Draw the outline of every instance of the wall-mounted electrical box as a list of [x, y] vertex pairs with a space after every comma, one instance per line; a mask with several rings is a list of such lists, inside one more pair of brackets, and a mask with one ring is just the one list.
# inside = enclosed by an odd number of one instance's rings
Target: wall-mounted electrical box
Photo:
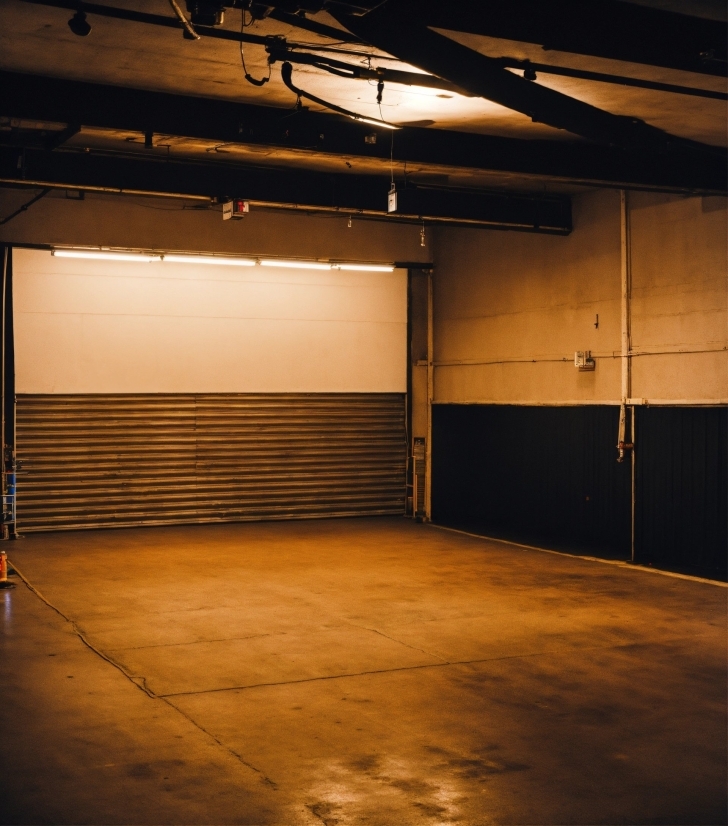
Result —
[[397, 192], [393, 183], [390, 191], [388, 192], [387, 213], [393, 213], [397, 211]]
[[232, 219], [237, 220], [241, 219], [250, 211], [249, 202], [242, 199], [234, 199], [222, 203], [223, 213], [223, 220], [228, 220]]
[[576, 351], [575, 354], [574, 363], [580, 372], [595, 371], [595, 361], [592, 357], [590, 351]]

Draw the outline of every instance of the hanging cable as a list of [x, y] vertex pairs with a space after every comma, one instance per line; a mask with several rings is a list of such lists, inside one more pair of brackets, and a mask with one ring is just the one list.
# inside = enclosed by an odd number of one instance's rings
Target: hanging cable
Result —
[[14, 218], [26, 211], [34, 204], [46, 196], [51, 190], [50, 188], [44, 188], [41, 193], [35, 196], [12, 213], [0, 221], [0, 225], [5, 225]]
[[337, 105], [324, 100], [302, 90], [295, 86], [292, 81], [292, 64], [286, 61], [281, 68], [281, 77], [286, 86], [297, 95], [298, 99], [305, 98], [326, 108], [344, 115], [354, 120], [393, 130], [399, 129], [400, 127], [382, 120], [373, 119], [353, 112]]
[[391, 188], [394, 189], [394, 183], [393, 160], [393, 151], [394, 131], [391, 135], [390, 154], [390, 170], [391, 184]]
[[[250, 83], [258, 87], [261, 87], [270, 81], [271, 73], [271, 65], [269, 61], [268, 65], [268, 77], [260, 79], [256, 79], [249, 74], [246, 67], [244, 55], [243, 40], [241, 39], [239, 44], [241, 61], [245, 79]], [[245, 20], [245, 9], [241, 8], [241, 28], [240, 32], [243, 36], [246, 25]]]

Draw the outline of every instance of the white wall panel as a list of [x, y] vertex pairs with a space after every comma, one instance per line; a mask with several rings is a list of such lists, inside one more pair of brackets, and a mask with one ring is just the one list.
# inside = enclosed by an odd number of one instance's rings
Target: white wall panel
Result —
[[14, 249], [14, 307], [16, 354], [16, 385], [18, 393], [263, 392], [404, 392], [406, 388], [406, 270], [384, 273], [307, 271], [272, 268], [238, 268], [188, 264], [119, 262], [56, 258], [46, 251]]

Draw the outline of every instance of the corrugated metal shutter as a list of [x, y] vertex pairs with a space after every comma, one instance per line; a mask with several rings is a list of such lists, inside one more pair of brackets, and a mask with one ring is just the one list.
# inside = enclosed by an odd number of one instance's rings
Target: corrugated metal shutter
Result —
[[637, 561], [704, 575], [725, 578], [728, 566], [726, 551], [728, 547], [728, 407], [645, 407], [637, 407], [636, 447], [635, 544]]
[[433, 404], [432, 508], [434, 521], [511, 540], [626, 559], [630, 552], [631, 463], [618, 463], [615, 446], [619, 412], [617, 405], [551, 406], [452, 404]]
[[404, 513], [406, 447], [404, 394], [315, 394], [269, 394], [19, 395], [17, 400], [18, 526], [19, 532], [139, 525]]

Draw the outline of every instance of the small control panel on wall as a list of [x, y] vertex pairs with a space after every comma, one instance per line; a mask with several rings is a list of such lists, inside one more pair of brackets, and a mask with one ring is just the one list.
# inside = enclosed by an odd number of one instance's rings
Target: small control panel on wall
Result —
[[576, 351], [575, 354], [574, 363], [580, 372], [595, 371], [595, 361], [591, 355], [591, 351]]
[[249, 213], [249, 202], [242, 199], [233, 199], [222, 203], [222, 212], [223, 220], [239, 220]]

